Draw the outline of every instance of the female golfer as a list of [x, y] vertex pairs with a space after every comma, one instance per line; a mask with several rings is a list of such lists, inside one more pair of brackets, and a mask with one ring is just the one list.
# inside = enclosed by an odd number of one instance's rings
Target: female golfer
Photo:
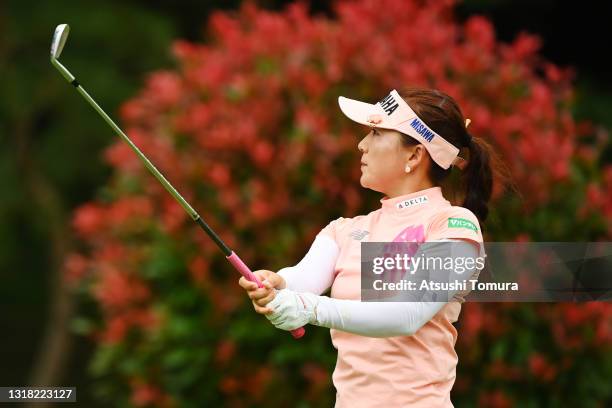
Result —
[[[487, 216], [493, 177], [492, 161], [496, 160], [488, 144], [471, 136], [466, 129], [468, 124], [453, 98], [437, 90], [409, 89], [401, 95], [394, 89], [376, 105], [339, 97], [341, 111], [351, 120], [370, 127], [370, 132], [357, 144], [361, 155], [361, 185], [384, 194], [379, 209], [353, 218], [338, 218], [327, 225], [317, 236], [307, 254], [297, 265], [275, 272], [263, 270], [255, 271], [266, 287], [258, 289], [256, 284], [241, 277], [239, 283], [247, 292], [257, 312], [265, 315], [278, 328], [291, 331], [308, 323], [330, 328], [333, 345], [339, 352], [332, 378], [336, 391], [336, 407], [452, 407], [450, 392], [455, 379], [458, 358], [454, 348], [458, 333], [452, 323], [457, 321], [464, 297], [469, 291], [456, 288], [447, 292], [450, 296], [443, 301], [361, 302], [361, 242], [410, 242], [453, 241], [452, 257], [484, 257], [480, 224]], [[462, 197], [462, 206], [453, 206], [442, 194], [442, 183], [450, 175], [452, 166], [462, 169], [461, 187], [450, 191]], [[467, 279], [477, 278], [481, 268], [474, 266], [463, 275]], [[331, 288], [330, 296], [319, 296]]]

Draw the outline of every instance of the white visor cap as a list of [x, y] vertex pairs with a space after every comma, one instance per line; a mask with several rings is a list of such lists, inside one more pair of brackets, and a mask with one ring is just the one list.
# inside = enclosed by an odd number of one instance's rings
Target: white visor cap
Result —
[[452, 164], [463, 169], [466, 163], [463, 158], [458, 157], [459, 149], [428, 127], [416, 114], [398, 93], [396, 90], [392, 90], [386, 97], [376, 104], [371, 104], [339, 96], [338, 101], [341, 110], [348, 118], [360, 124], [372, 127], [395, 130], [408, 135], [420, 142], [426, 149], [434, 161], [444, 169], [448, 169]]

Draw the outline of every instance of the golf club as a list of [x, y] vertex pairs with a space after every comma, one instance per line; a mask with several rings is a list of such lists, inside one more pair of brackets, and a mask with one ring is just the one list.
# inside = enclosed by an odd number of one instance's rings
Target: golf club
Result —
[[[69, 33], [69, 26], [66, 24], [61, 24], [56, 27], [51, 44], [50, 57], [51, 62], [60, 72], [68, 82], [74, 86], [77, 90], [87, 101], [102, 117], [107, 123], [130, 147], [136, 154], [147, 168], [184, 209], [189, 215], [208, 235], [217, 245], [235, 269], [243, 275], [246, 279], [257, 283], [258, 287], [262, 288], [263, 284], [235, 252], [231, 250], [200, 216], [156, 168], [140, 150], [129, 138], [100, 107], [79, 83], [76, 79], [58, 60], [65, 44]], [[305, 333], [305, 329], [301, 327], [290, 332], [296, 339], [302, 337]]]

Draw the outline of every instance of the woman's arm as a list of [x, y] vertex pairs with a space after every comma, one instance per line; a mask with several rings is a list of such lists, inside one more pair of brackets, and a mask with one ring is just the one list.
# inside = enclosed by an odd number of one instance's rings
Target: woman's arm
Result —
[[[308, 323], [371, 337], [388, 337], [413, 334], [436, 314], [447, 302], [363, 302], [355, 300], [334, 299], [309, 293], [301, 293], [290, 290], [282, 290], [277, 292], [275, 298], [265, 306], [275, 311], [265, 316], [277, 327], [286, 330], [290, 330]], [[452, 247], [452, 257], [468, 257], [475, 258], [479, 255], [478, 246], [471, 242], [460, 240], [439, 240], [443, 241], [457, 241], [452, 245], [445, 245], [437, 246], [439, 251], [430, 245], [427, 250], [429, 255], [443, 256]], [[474, 269], [465, 271], [463, 275], [465, 280], [472, 278], [480, 270]], [[448, 298], [452, 298], [458, 291], [449, 291]]]
[[333, 282], [335, 265], [340, 251], [335, 241], [330, 237], [320, 233], [315, 239], [308, 252], [298, 264], [294, 266], [281, 269], [277, 273], [283, 277], [286, 283], [286, 288], [293, 291], [312, 293], [318, 295], [322, 294], [330, 288]]

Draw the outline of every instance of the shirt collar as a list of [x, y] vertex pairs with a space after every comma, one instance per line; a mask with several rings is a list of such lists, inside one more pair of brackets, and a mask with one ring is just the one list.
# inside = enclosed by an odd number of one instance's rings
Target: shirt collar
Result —
[[381, 208], [384, 213], [391, 213], [400, 215], [405, 214], [411, 214], [421, 209], [427, 208], [433, 204], [437, 204], [445, 202], [449, 203], [442, 195], [441, 187], [435, 186], [430, 188], [399, 196], [393, 198], [389, 198], [386, 196], [380, 200], [381, 204]]

